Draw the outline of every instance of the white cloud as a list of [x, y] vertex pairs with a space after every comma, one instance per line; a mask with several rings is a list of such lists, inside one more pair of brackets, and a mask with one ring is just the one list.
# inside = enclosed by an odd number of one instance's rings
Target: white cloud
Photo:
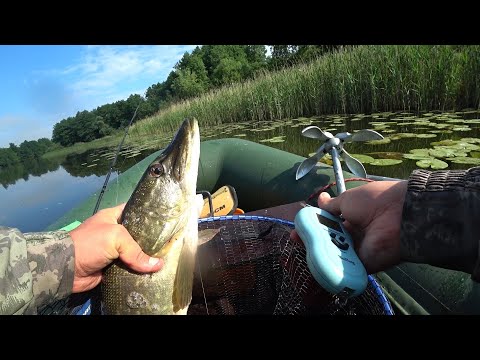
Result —
[[138, 93], [143, 95], [147, 88], [152, 85], [165, 80], [175, 64], [179, 61], [185, 52], [190, 52], [197, 46], [193, 45], [160, 45], [146, 46], [142, 45], [118, 46], [94, 45], [85, 47], [80, 57], [74, 64], [62, 69], [51, 69], [35, 73], [41, 77], [49, 77], [62, 80], [65, 87], [65, 93], [72, 94], [74, 104], [71, 116], [78, 111], [90, 110], [98, 106], [114, 101], [127, 98], [131, 94]]
[[116, 94], [125, 93], [130, 85], [137, 87], [141, 81], [145, 84], [142, 93], [151, 85], [165, 80], [168, 74], [185, 52], [193, 50], [194, 46], [185, 47], [170, 45], [159, 45], [155, 46], [91, 46], [87, 47], [79, 63], [72, 65], [63, 71], [64, 75], [74, 74], [76, 78], [70, 86], [76, 96], [83, 97], [98, 96], [107, 98], [120, 98]]

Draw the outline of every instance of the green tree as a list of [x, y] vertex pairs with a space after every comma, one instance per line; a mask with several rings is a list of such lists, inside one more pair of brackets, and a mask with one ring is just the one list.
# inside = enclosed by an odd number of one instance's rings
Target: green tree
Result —
[[225, 84], [229, 84], [240, 81], [246, 77], [245, 75], [248, 71], [248, 67], [246, 63], [241, 61], [229, 58], [224, 58], [220, 60], [218, 65], [213, 72], [212, 77], [212, 81], [215, 85], [220, 86]]
[[15, 151], [14, 151], [10, 148], [0, 148], [0, 168], [4, 168], [20, 163], [20, 159]]
[[[193, 74], [195, 74], [195, 82], [205, 91], [209, 90], [210, 85], [210, 81], [202, 56], [202, 52], [198, 46], [194, 51], [190, 54], [186, 52], [180, 61], [176, 65], [174, 69], [187, 71], [188, 70]], [[181, 76], [180, 74], [177, 75]]]
[[103, 105], [95, 109], [95, 114], [101, 117], [106, 124], [113, 129], [116, 129], [120, 127], [122, 122], [122, 112], [120, 108], [120, 103], [118, 100], [117, 102]]
[[181, 99], [185, 99], [199, 95], [205, 90], [202, 84], [198, 79], [195, 73], [190, 70], [178, 70], [177, 73], [178, 77], [174, 81], [172, 85], [172, 89], [176, 97]]
[[76, 141], [76, 137], [74, 128], [75, 118], [71, 117], [65, 119], [54, 125], [52, 137], [52, 141], [59, 144], [63, 146], [68, 146], [74, 144]]

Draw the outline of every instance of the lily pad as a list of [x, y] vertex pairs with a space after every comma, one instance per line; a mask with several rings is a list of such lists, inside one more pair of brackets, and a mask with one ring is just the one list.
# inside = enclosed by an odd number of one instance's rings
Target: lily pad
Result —
[[429, 157], [430, 157], [429, 151], [430, 149], [423, 148], [421, 149], [414, 149], [410, 150], [410, 153], [415, 154], [423, 155]]
[[374, 161], [375, 159], [372, 157], [367, 155], [361, 154], [350, 154], [350, 155], [358, 160], [363, 163], [370, 163]]
[[393, 159], [402, 160], [403, 156], [403, 153], [397, 152], [373, 152], [368, 154], [373, 155], [374, 155], [379, 158], [386, 159]]
[[421, 160], [432, 159], [434, 158], [428, 155], [422, 154], [405, 154], [402, 156], [408, 159], [415, 160]]
[[392, 123], [386, 122], [369, 122], [370, 125], [375, 126], [388, 126]]
[[434, 133], [449, 134], [453, 133], [452, 132], [451, 130], [432, 130], [429, 132]]
[[375, 131], [383, 131], [389, 128], [389, 126], [387, 125], [373, 125]]
[[391, 142], [390, 138], [386, 138], [378, 140], [374, 140], [366, 141], [365, 143], [370, 145], [374, 145], [389, 144]]
[[452, 146], [458, 143], [458, 141], [449, 139], [444, 140], [430, 143], [430, 144], [434, 146], [436, 145], [443, 146]]
[[285, 136], [278, 136], [276, 137], [270, 138], [268, 139], [260, 140], [260, 142], [277, 143], [284, 142], [285, 140]]
[[413, 138], [417, 136], [416, 134], [412, 133], [398, 133], [389, 137], [391, 138], [389, 139], [394, 140], [399, 140], [405, 138]]
[[437, 147], [429, 150], [429, 154], [434, 157], [437, 158], [444, 158], [457, 156], [455, 154], [455, 149], [445, 147], [441, 147], [439, 146]]
[[480, 158], [466, 157], [457, 157], [453, 158], [448, 158], [446, 159], [454, 163], [461, 164], [476, 165], [480, 165]]
[[438, 159], [432, 159], [425, 159], [417, 161], [416, 164], [419, 167], [423, 168], [427, 168], [431, 167], [433, 169], [444, 169], [448, 167], [448, 163]]
[[456, 144], [451, 147], [454, 147], [455, 149], [467, 151], [478, 150], [480, 149], [480, 146], [478, 145], [460, 141]]
[[326, 155], [322, 157], [319, 161], [321, 163], [327, 164], [329, 165], [333, 165], [333, 161], [330, 154], [326, 154]]
[[137, 156], [141, 154], [139, 153], [133, 153], [125, 157], [128, 158], [132, 158]]
[[390, 159], [375, 159], [374, 161], [370, 163], [370, 165], [379, 166], [388, 166], [395, 165], [399, 164], [403, 162], [402, 160]]
[[438, 136], [435, 134], [418, 134], [417, 137], [420, 138], [432, 138]]
[[265, 128], [250, 129], [250, 131], [255, 132], [260, 132], [274, 130], [274, 128], [272, 127], [263, 127]]
[[437, 142], [433, 142], [430, 144], [435, 146], [433, 147], [437, 149], [440, 148], [447, 148], [462, 152], [468, 152], [474, 150], [479, 150], [480, 146], [475, 144], [459, 140], [445, 140]]
[[412, 124], [415, 125], [419, 126], [422, 125], [429, 126], [433, 123], [432, 122], [425, 120], [418, 120], [420, 121], [416, 121]]
[[443, 124], [433, 123], [435, 124], [431, 124], [431, 126], [436, 128], [439, 129], [445, 129], [451, 127], [451, 125], [447, 124]]
[[465, 142], [475, 144], [480, 144], [480, 139], [478, 138], [464, 138], [460, 139], [461, 142]]

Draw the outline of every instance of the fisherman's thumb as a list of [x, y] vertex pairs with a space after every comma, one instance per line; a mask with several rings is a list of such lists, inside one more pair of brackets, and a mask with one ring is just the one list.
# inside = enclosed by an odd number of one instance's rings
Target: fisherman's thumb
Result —
[[331, 197], [327, 192], [321, 192], [318, 198], [318, 204], [319, 208], [327, 211], [333, 214], [337, 215], [341, 214], [340, 206], [341, 204], [341, 199], [340, 197], [332, 198]]
[[142, 251], [139, 245], [134, 241], [125, 243], [120, 246], [118, 250], [120, 260], [126, 264], [130, 268], [135, 271], [144, 273], [155, 272], [161, 269], [164, 263], [162, 259], [153, 257], [151, 257]]

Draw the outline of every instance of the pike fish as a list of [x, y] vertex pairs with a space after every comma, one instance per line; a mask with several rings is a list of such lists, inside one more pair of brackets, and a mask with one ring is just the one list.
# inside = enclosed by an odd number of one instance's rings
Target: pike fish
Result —
[[122, 223], [144, 251], [151, 256], [164, 258], [164, 265], [160, 271], [150, 274], [141, 274], [129, 269], [120, 261], [113, 262], [104, 272], [102, 283], [102, 311], [106, 314], [186, 314], [191, 301], [195, 260], [198, 240], [198, 218], [203, 200], [196, 195], [196, 185], [200, 153], [200, 137], [198, 124], [195, 119], [187, 119], [182, 124], [171, 143], [147, 168], [128, 201], [122, 215]]

